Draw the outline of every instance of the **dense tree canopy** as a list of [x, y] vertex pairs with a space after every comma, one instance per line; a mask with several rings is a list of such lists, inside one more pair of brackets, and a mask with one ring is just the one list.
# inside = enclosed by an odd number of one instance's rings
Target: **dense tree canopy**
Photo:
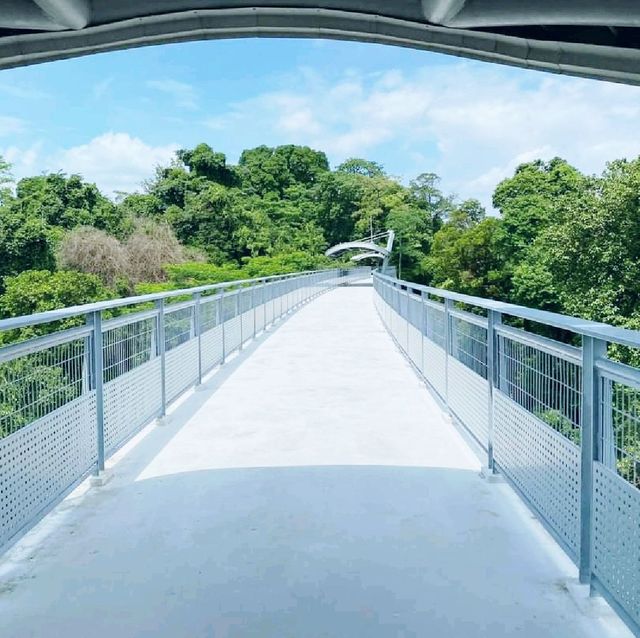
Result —
[[[393, 228], [397, 238], [392, 258], [405, 279], [625, 325], [640, 326], [640, 161], [613, 160], [601, 176], [586, 176], [560, 158], [522, 164], [495, 188], [493, 203], [497, 213], [488, 215], [477, 200], [460, 201], [442, 192], [437, 174], [425, 172], [405, 185], [387, 174], [381, 164], [362, 158], [349, 158], [332, 171], [324, 152], [301, 146], [257, 147], [243, 151], [237, 165], [230, 164], [224, 154], [204, 143], [179, 151], [170, 165], [159, 167], [140, 193], [120, 194], [115, 203], [80, 176], [57, 173], [26, 178], [13, 185], [10, 166], [0, 158], [0, 309], [6, 315], [160, 287], [183, 286], [329, 265], [322, 252], [330, 245]], [[90, 279], [73, 278], [72, 271], [86, 275]]]

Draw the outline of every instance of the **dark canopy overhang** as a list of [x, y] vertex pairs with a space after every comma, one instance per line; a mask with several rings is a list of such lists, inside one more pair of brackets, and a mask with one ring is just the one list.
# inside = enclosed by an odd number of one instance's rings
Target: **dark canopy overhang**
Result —
[[0, 4], [0, 68], [5, 68], [117, 49], [177, 41], [258, 36], [331, 38], [393, 44], [572, 75], [591, 77], [640, 84], [640, 4], [635, 0], [508, 0], [279, 0], [275, 3], [262, 0], [60, 0], [3, 0]]

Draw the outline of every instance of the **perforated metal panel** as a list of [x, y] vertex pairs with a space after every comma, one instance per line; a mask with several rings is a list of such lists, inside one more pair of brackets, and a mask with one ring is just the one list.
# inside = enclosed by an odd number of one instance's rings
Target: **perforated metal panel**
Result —
[[423, 374], [428, 381], [443, 399], [446, 391], [446, 357], [444, 349], [425, 337], [423, 341]]
[[157, 415], [161, 408], [161, 360], [157, 357], [150, 361], [137, 367], [133, 370], [120, 376], [104, 385], [104, 420], [105, 452], [110, 454], [117, 449], [120, 445]]
[[242, 339], [244, 343], [253, 337], [254, 331], [254, 314], [253, 309], [242, 314], [241, 318], [242, 326]]
[[222, 326], [217, 326], [201, 334], [202, 362], [203, 373], [209, 371], [222, 362], [223, 351], [222, 330]]
[[273, 299], [269, 299], [266, 304], [266, 326], [269, 326], [274, 321], [275, 313], [274, 307], [274, 303]]
[[600, 463], [594, 462], [594, 548], [593, 552], [594, 572], [598, 578], [636, 623], [640, 623], [640, 490]]
[[494, 390], [494, 456], [501, 469], [506, 473], [566, 544], [574, 558], [578, 552], [579, 542], [580, 496], [580, 448], [498, 390]]
[[258, 304], [254, 310], [255, 312], [255, 320], [256, 334], [260, 332], [264, 329], [265, 317], [265, 309], [264, 304]]
[[411, 294], [408, 298], [409, 303], [408, 310], [408, 319], [411, 324], [419, 330], [422, 330], [423, 316], [423, 306], [421, 297]]
[[418, 329], [409, 323], [408, 330], [408, 354], [411, 360], [418, 369], [422, 370], [422, 335]]
[[192, 339], [187, 342], [177, 347], [166, 353], [166, 394], [168, 402], [174, 401], [177, 397], [196, 383], [198, 376], [198, 339]]
[[406, 321], [402, 318], [398, 312], [394, 311], [392, 315], [392, 333], [396, 340], [397, 340], [401, 347], [406, 348]]
[[472, 433], [481, 445], [486, 448], [488, 439], [488, 416], [489, 410], [488, 381], [476, 373], [451, 355], [448, 359], [448, 403], [455, 414]]
[[52, 504], [71, 486], [90, 471], [95, 464], [97, 456], [95, 391], [72, 401], [5, 438], [0, 440], [0, 547], [41, 512]]
[[424, 325], [423, 330], [426, 337], [438, 346], [444, 349], [445, 345], [445, 312], [443, 304], [438, 304], [432, 301], [427, 301], [425, 305]]
[[[121, 444], [162, 411], [162, 356], [164, 351], [166, 372], [166, 400], [171, 402], [198, 381], [198, 345], [201, 344], [202, 372], [208, 371], [222, 361], [224, 329], [227, 353], [239, 348], [241, 329], [246, 340], [254, 335], [254, 326], [260, 330], [265, 324], [265, 300], [269, 300], [268, 321], [279, 315], [284, 307], [291, 306], [342, 281], [333, 274], [315, 274], [269, 285], [258, 283], [252, 289], [196, 291], [188, 301], [159, 299], [156, 307], [106, 320], [100, 313], [110, 308], [108, 301], [100, 311], [93, 308], [72, 315], [87, 321], [87, 325], [33, 339], [31, 344], [12, 344], [2, 348], [3, 362], [0, 395], [5, 407], [0, 422], [0, 546], [34, 523], [40, 514], [57, 502], [68, 490], [105, 460], [98, 457], [98, 431], [95, 386], [103, 389], [104, 437], [105, 457], [111, 455]], [[102, 347], [96, 354], [89, 345], [100, 342], [95, 331], [101, 325]], [[101, 361], [98, 354], [102, 354], [101, 376], [90, 364]]]
[[227, 355], [237, 349], [240, 345], [240, 317], [235, 317], [225, 322], [224, 333], [225, 347], [225, 351]]

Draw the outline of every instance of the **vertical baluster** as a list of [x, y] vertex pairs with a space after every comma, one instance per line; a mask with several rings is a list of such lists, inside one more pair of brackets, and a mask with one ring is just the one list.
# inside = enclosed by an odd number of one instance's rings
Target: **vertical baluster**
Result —
[[243, 346], [243, 324], [241, 296], [243, 295], [243, 291], [241, 287], [236, 293], [236, 304], [235, 302], [236, 310], [236, 316], [239, 320], [240, 337], [238, 351], [242, 350]]
[[581, 475], [580, 539], [579, 572], [579, 579], [582, 584], [590, 584], [593, 568], [592, 562], [593, 526], [593, 462], [599, 458], [599, 443], [601, 428], [599, 404], [598, 374], [596, 368], [596, 361], [606, 356], [606, 342], [583, 334], [582, 341], [582, 388]]
[[253, 339], [255, 340], [257, 332], [256, 317], [257, 311], [255, 301], [255, 288], [256, 284], [252, 284], [250, 289], [251, 291], [251, 303], [253, 318]]
[[198, 364], [197, 385], [201, 385], [202, 381], [202, 358], [201, 315], [200, 317], [201, 309], [201, 293], [194, 293], [195, 300], [193, 322], [193, 328], [197, 339], [198, 355]]
[[449, 408], [449, 362], [451, 347], [451, 320], [450, 311], [452, 308], [453, 302], [447, 298], [445, 299], [444, 318], [444, 334], [445, 356], [445, 401], [448, 408]]
[[222, 353], [221, 364], [224, 364], [226, 360], [226, 331], [225, 327], [226, 319], [225, 298], [224, 293], [224, 288], [222, 288], [220, 293], [220, 297], [218, 302], [219, 306], [219, 316], [221, 328], [222, 346]]
[[499, 385], [498, 350], [498, 337], [495, 331], [496, 326], [500, 325], [502, 321], [501, 313], [489, 309], [488, 314], [487, 343], [487, 365], [488, 399], [489, 403], [488, 410], [488, 439], [487, 443], [488, 465], [489, 472], [495, 472], [494, 451], [494, 388]]
[[166, 407], [167, 403], [166, 396], [166, 358], [165, 327], [164, 299], [160, 299], [155, 302], [157, 312], [156, 321], [157, 347], [157, 354], [160, 358], [161, 378], [161, 401], [160, 418], [166, 418]]
[[96, 433], [97, 451], [96, 476], [105, 470], [104, 418], [103, 370], [103, 345], [102, 322], [101, 311], [96, 311], [91, 314], [90, 322], [92, 326], [92, 358], [93, 362], [92, 366], [93, 388], [95, 390], [96, 408]]

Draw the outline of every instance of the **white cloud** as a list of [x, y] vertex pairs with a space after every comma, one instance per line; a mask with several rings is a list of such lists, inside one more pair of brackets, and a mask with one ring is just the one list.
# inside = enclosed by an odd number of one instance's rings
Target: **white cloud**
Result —
[[95, 182], [104, 193], [111, 195], [118, 191], [130, 192], [139, 189], [141, 182], [152, 176], [155, 166], [169, 163], [178, 147], [175, 143], [159, 146], [150, 146], [140, 139], [125, 133], [108, 132], [92, 139], [88, 143], [62, 150], [46, 161], [47, 170], [52, 171], [61, 170], [67, 174], [76, 173], [81, 175], [88, 181]]
[[34, 143], [26, 149], [19, 148], [18, 146], [10, 146], [0, 150], [0, 154], [12, 167], [11, 171], [16, 179], [36, 174], [43, 142], [39, 141]]
[[170, 79], [163, 79], [159, 80], [150, 80], [146, 82], [147, 87], [164, 93], [172, 97], [175, 101], [176, 105], [182, 108], [193, 110], [198, 109], [197, 100], [197, 95], [194, 87], [190, 84]]
[[0, 115], [0, 136], [7, 136], [18, 133], [22, 132], [25, 128], [25, 122], [21, 119], [16, 117], [8, 116], [4, 116]]
[[489, 204], [494, 186], [524, 160], [562, 156], [587, 173], [602, 171], [607, 160], [640, 155], [640, 88], [465, 62], [420, 68], [411, 73], [394, 70], [367, 75], [351, 70], [331, 79], [305, 67], [286, 80], [286, 88], [261, 94], [231, 105], [228, 111], [204, 122], [215, 132], [229, 128], [261, 142], [268, 136], [272, 143], [303, 143], [327, 151], [334, 164], [352, 155], [365, 155], [382, 162], [393, 173], [401, 172], [406, 179], [426, 170], [438, 172], [443, 178], [443, 187], [465, 197], [474, 196]]

